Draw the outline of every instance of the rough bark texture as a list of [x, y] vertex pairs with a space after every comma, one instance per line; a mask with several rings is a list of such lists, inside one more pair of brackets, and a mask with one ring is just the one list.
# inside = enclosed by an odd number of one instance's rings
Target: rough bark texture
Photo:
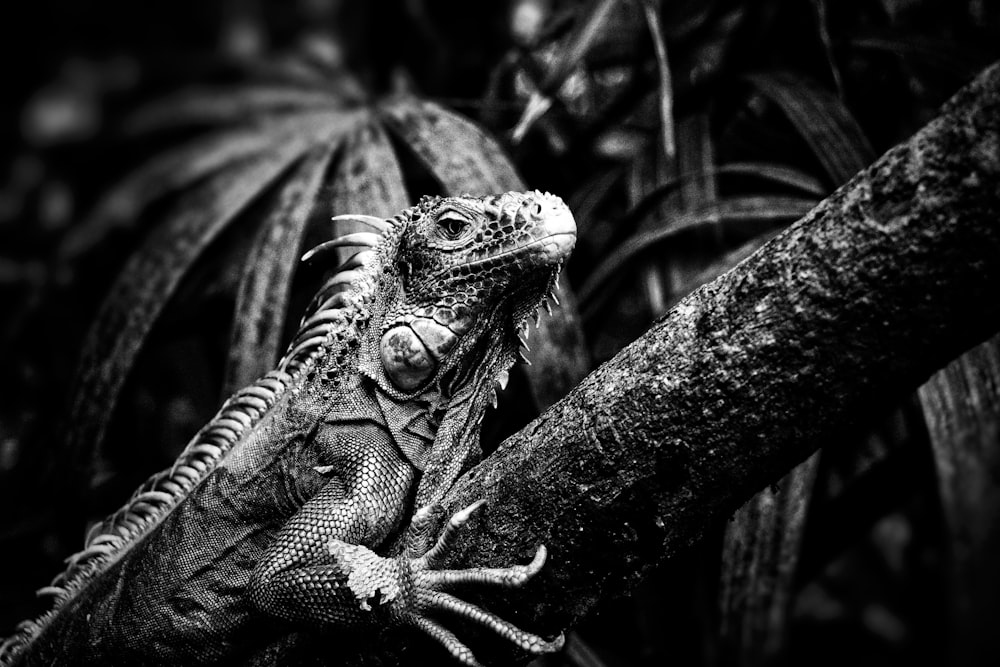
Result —
[[940, 492], [951, 552], [951, 664], [960, 667], [995, 665], [1000, 655], [1000, 638], [993, 627], [1000, 614], [1000, 573], [991, 557], [1000, 549], [1000, 430], [1000, 337], [996, 337], [971, 350], [934, 375], [919, 391], [935, 456]]
[[[648, 568], [692, 543], [710, 523], [727, 517], [757, 490], [779, 478], [819, 446], [839, 441], [965, 350], [1000, 329], [1000, 117], [1000, 67], [992, 67], [948, 103], [940, 117], [907, 142], [891, 150], [800, 221], [727, 274], [691, 295], [654, 325], [648, 333], [589, 376], [576, 390], [503, 444], [496, 453], [462, 478], [445, 500], [450, 511], [483, 497], [489, 501], [459, 540], [452, 563], [499, 565], [526, 559], [539, 542], [550, 546], [550, 558], [540, 578], [524, 591], [490, 597], [492, 605], [513, 620], [546, 632], [570, 626], [602, 599], [627, 593]], [[440, 654], [427, 645], [428, 660]]]

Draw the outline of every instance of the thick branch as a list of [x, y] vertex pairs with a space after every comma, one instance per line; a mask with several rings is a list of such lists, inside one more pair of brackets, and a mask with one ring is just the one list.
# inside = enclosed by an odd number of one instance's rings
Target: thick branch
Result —
[[550, 560], [538, 581], [524, 593], [510, 593], [510, 618], [549, 632], [571, 625], [602, 599], [627, 592], [647, 568], [696, 540], [707, 525], [730, 514], [755, 491], [779, 478], [818, 446], [837, 441], [953, 358], [1000, 327], [1000, 68], [995, 65], [949, 102], [941, 116], [906, 143], [894, 148], [792, 227], [728, 273], [691, 295], [653, 326], [649, 332], [591, 375], [571, 394], [506, 442], [495, 454], [461, 479], [447, 498], [451, 511], [484, 496], [490, 502], [458, 545], [454, 563], [499, 565], [526, 559], [539, 542], [550, 546]]

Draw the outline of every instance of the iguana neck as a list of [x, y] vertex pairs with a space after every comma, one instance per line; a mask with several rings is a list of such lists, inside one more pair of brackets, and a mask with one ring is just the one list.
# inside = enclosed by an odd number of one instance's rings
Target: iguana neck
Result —
[[483, 341], [483, 360], [449, 401], [447, 411], [438, 428], [433, 447], [427, 458], [424, 471], [419, 483], [415, 503], [417, 508], [437, 504], [451, 488], [458, 476], [481, 458], [480, 436], [481, 426], [487, 410], [496, 406], [497, 393], [506, 383], [508, 370], [516, 359], [515, 351], [508, 336], [502, 335]]

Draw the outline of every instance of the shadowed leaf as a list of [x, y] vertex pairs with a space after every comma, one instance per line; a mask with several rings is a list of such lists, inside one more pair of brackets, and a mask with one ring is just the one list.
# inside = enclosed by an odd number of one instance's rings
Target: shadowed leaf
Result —
[[289, 177], [282, 188], [276, 205], [265, 218], [246, 257], [238, 288], [223, 393], [225, 397], [272, 369], [278, 356], [280, 340], [286, 315], [291, 281], [300, 252], [302, 239], [336, 143], [332, 141], [310, 151]]
[[199, 138], [155, 157], [133, 171], [104, 195], [87, 218], [68, 233], [60, 249], [62, 255], [68, 257], [79, 255], [99, 243], [113, 227], [134, 222], [143, 208], [159, 198], [189, 185], [240, 160], [271, 150], [289, 141], [294, 135], [301, 134], [317, 140], [352, 122], [350, 115], [333, 112], [318, 112], [292, 115], [262, 123], [242, 126]]
[[787, 72], [751, 74], [746, 78], [764, 95], [781, 109], [805, 140], [835, 185], [843, 184], [874, 159], [874, 151], [853, 116], [838, 97], [809, 79]]
[[818, 179], [801, 170], [780, 163], [756, 162], [731, 162], [716, 168], [715, 172], [720, 175], [735, 175], [755, 177], [771, 183], [790, 187], [799, 190], [804, 193], [818, 197], [823, 197], [829, 194], [829, 188], [823, 186]]
[[[819, 198], [828, 194], [829, 188], [824, 187], [817, 179], [797, 169], [779, 164], [763, 162], [734, 162], [712, 168], [712, 172], [718, 175], [732, 175], [756, 177], [775, 184], [788, 186]], [[624, 215], [619, 222], [621, 226], [629, 227], [651, 214], [662, 200], [672, 194], [688, 179], [696, 177], [691, 174], [682, 174], [664, 180]]]
[[722, 625], [721, 630], [726, 664], [754, 666], [772, 664], [785, 644], [789, 610], [793, 597], [793, 588], [819, 454], [815, 453], [785, 476], [777, 485], [759, 492], [737, 511], [732, 520], [727, 523], [723, 548], [719, 599]]
[[811, 0], [815, 15], [817, 36], [824, 52], [830, 74], [835, 86], [838, 98], [843, 99], [843, 80], [836, 60], [828, 23], [828, 11], [824, 0]]
[[[388, 218], [410, 205], [410, 199], [397, 158], [385, 132], [378, 122], [361, 125], [346, 139], [332, 179], [331, 215], [336, 215], [360, 213]], [[342, 222], [342, 232], [371, 231], [361, 227], [353, 228]]]
[[126, 120], [123, 128], [125, 132], [136, 134], [191, 125], [242, 122], [251, 118], [293, 112], [301, 112], [321, 109], [344, 110], [344, 100], [325, 90], [298, 86], [262, 85], [253, 86], [243, 85], [224, 88], [198, 88], [188, 89], [166, 98], [159, 99], [148, 106], [137, 111]]
[[74, 461], [84, 468], [93, 464], [123, 384], [151, 328], [183, 277], [208, 244], [265, 188], [314, 143], [309, 134], [295, 135], [273, 152], [241, 163], [196, 187], [178, 202], [177, 213], [152, 231], [144, 244], [130, 259], [114, 284], [85, 340], [71, 407], [70, 420], [74, 427], [69, 436], [70, 451]]
[[[671, 179], [682, 175], [677, 196], [668, 198], [665, 206], [658, 208], [657, 219], [646, 221], [653, 223], [639, 229], [666, 229], [679, 220], [678, 215], [693, 210], [714, 211], [719, 200], [714, 144], [709, 116], [704, 112], [695, 112], [679, 118], [677, 124], [676, 155], [672, 161], [662, 150], [651, 156], [659, 163], [668, 166], [666, 171]], [[715, 219], [705, 219], [715, 232], [715, 242], [703, 249], [692, 249], [688, 252], [643, 257], [647, 266], [639, 271], [651, 314], [656, 317], [665, 312], [669, 298], [678, 284], [687, 281], [702, 268], [721, 239], [720, 230]], [[656, 182], [639, 184], [643, 193], [655, 188]]]
[[[397, 158], [385, 132], [379, 123], [373, 122], [358, 127], [356, 131], [346, 137], [331, 182], [330, 208], [332, 216], [357, 213], [388, 218], [410, 205], [410, 199]], [[335, 231], [335, 236], [371, 230], [358, 223], [340, 220]], [[336, 248], [340, 261], [345, 261], [358, 249], [354, 248]]]
[[558, 89], [573, 70], [585, 57], [601, 34], [601, 29], [617, 3], [613, 0], [590, 0], [579, 12], [572, 29], [559, 51], [540, 88], [543, 93], [551, 93]]
[[570, 196], [567, 201], [581, 225], [592, 222], [602, 204], [609, 196], [615, 186], [622, 180], [624, 169], [620, 165], [616, 165], [592, 176], [578, 187]]
[[593, 270], [585, 283], [578, 289], [578, 296], [588, 312], [594, 306], [589, 303], [609, 278], [629, 264], [632, 259], [652, 246], [694, 229], [708, 225], [717, 224], [747, 226], [752, 225], [758, 232], [764, 231], [773, 224], [800, 218], [818, 203], [813, 199], [790, 197], [755, 197], [749, 196], [724, 199], [704, 209], [697, 209], [678, 214], [669, 226], [639, 233], [631, 237], [606, 256], [604, 260]]
[[972, 45], [964, 44], [959, 47], [949, 40], [912, 35], [876, 35], [854, 38], [849, 41], [850, 46], [855, 49], [890, 53], [912, 62], [942, 70], [960, 79], [966, 79], [984, 66], [991, 58], [991, 54], [981, 53]]
[[497, 143], [472, 122], [433, 103], [409, 97], [391, 99], [380, 107], [381, 115], [392, 132], [404, 140], [449, 195], [472, 194], [476, 195], [524, 189], [523, 183]]
[[1000, 576], [995, 565], [995, 557], [1000, 549], [1000, 396], [1000, 336], [993, 336], [933, 375], [918, 391], [927, 424], [936, 467], [941, 504], [948, 539], [950, 624], [953, 635], [950, 664], [961, 665], [988, 664], [982, 657], [999, 655], [1000, 639], [995, 631], [995, 621], [1000, 613]]
[[512, 134], [515, 142], [519, 142], [534, 123], [549, 110], [552, 104], [552, 97], [578, 65], [582, 62], [601, 34], [601, 28], [606, 22], [616, 4], [616, 0], [591, 0], [579, 10], [571, 31], [558, 49], [538, 89], [533, 92]]
[[677, 166], [679, 174], [688, 175], [681, 181], [681, 203], [686, 208], [710, 205], [718, 200], [718, 190], [715, 154], [715, 147], [711, 132], [711, 123], [707, 113], [699, 112], [682, 117], [678, 124], [679, 135], [678, 142]]
[[673, 107], [673, 88], [666, 44], [661, 25], [661, 7], [660, 0], [642, 0], [642, 5], [647, 25], [653, 44], [659, 78], [659, 88], [658, 95], [662, 143], [665, 156], [669, 159], [673, 158], [675, 153], [675, 137]]

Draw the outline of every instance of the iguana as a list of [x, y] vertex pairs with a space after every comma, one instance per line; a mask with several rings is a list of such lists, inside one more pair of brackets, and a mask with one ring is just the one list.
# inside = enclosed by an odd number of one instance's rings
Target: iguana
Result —
[[478, 664], [471, 650], [437, 619], [440, 612], [468, 619], [536, 654], [558, 649], [562, 642], [532, 635], [451, 593], [456, 583], [520, 586], [541, 569], [547, 553], [541, 545], [530, 564], [493, 569], [439, 570], [441, 559], [478, 503], [454, 515], [436, 539], [435, 506], [461, 471], [479, 455], [479, 429], [486, 410], [519, 354], [526, 320], [545, 301], [575, 241], [575, 222], [559, 197], [536, 191], [480, 197], [426, 197], [390, 219], [342, 215], [371, 229], [333, 239], [308, 252], [305, 261], [327, 261], [338, 247], [360, 247], [317, 292], [278, 367], [228, 399], [214, 418], [198, 432], [172, 466], [147, 480], [121, 509], [91, 530], [84, 549], [70, 558], [68, 568], [39, 593], [55, 598], [51, 611], [23, 624], [0, 648], [0, 665], [141, 664], [239, 664], [267, 637], [282, 632], [410, 625], [438, 641], [460, 662]]

